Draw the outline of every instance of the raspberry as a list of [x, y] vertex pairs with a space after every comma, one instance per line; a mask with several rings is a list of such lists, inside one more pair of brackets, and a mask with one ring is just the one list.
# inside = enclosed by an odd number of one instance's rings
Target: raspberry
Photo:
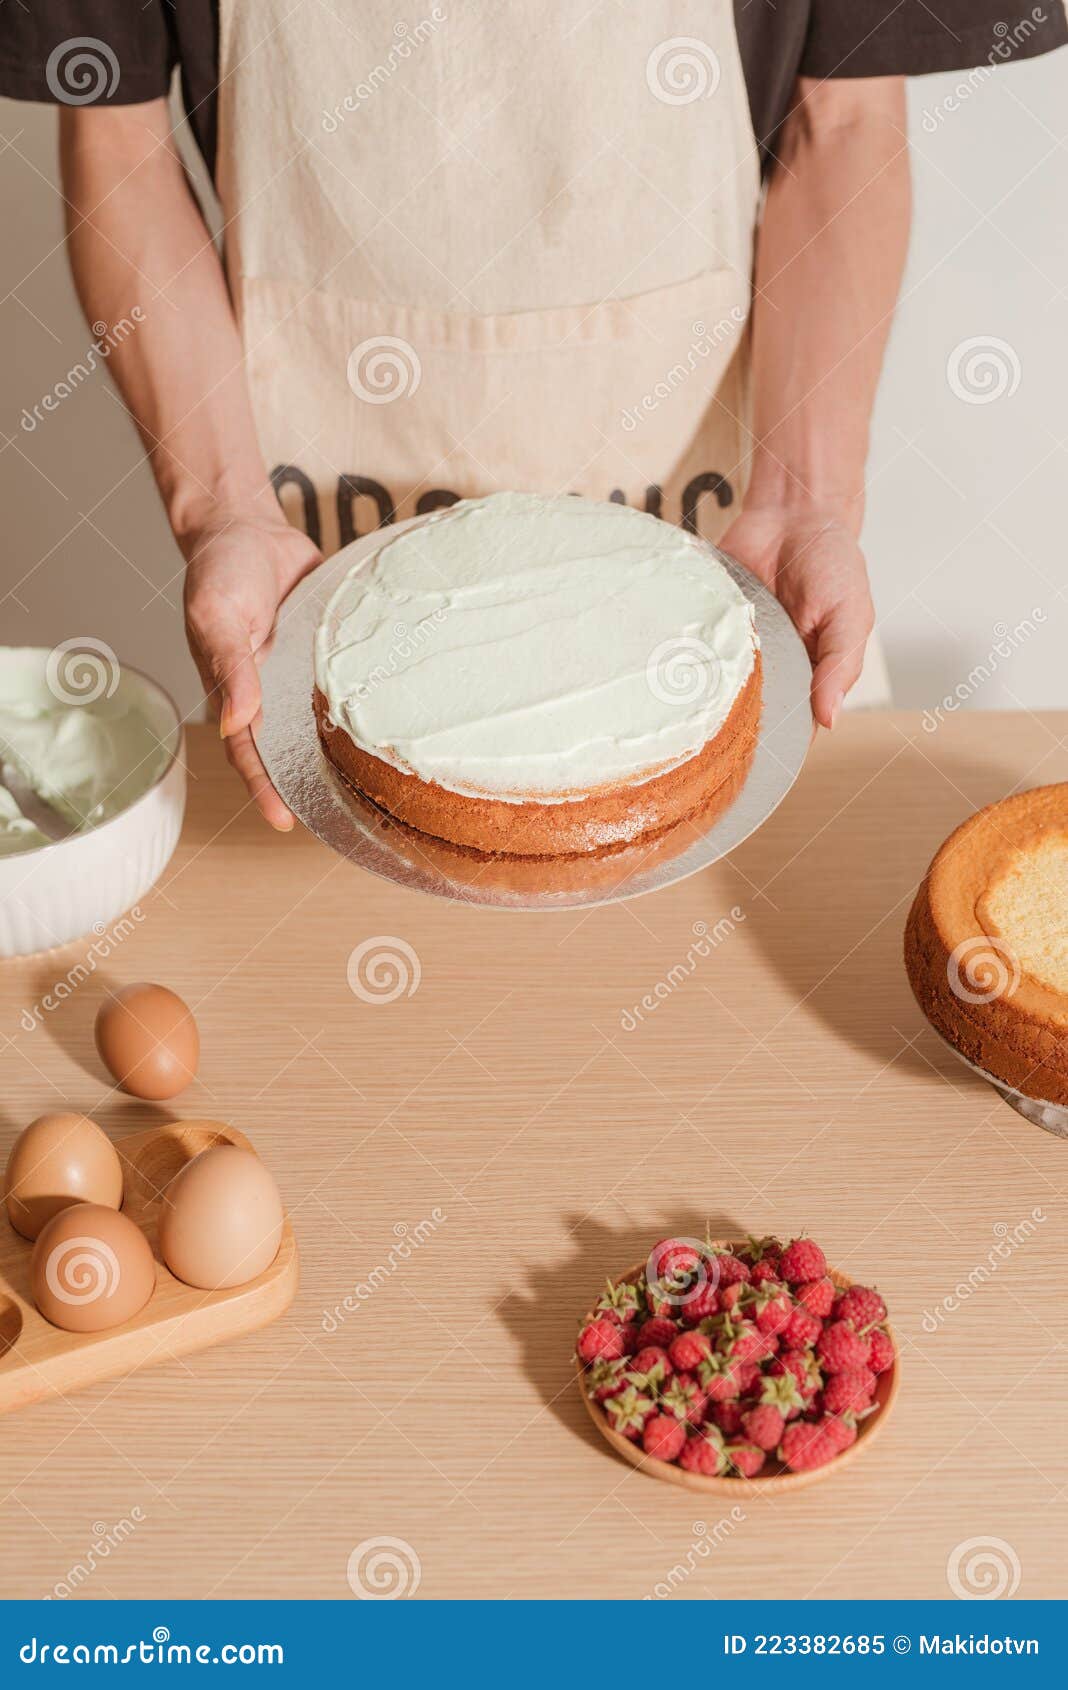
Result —
[[778, 1259], [782, 1249], [781, 1241], [773, 1235], [768, 1235], [760, 1238], [750, 1235], [747, 1239], [746, 1245], [740, 1252], [746, 1259], [753, 1263], [765, 1258], [773, 1258]]
[[791, 1372], [787, 1371], [779, 1375], [769, 1373], [760, 1378], [759, 1403], [772, 1405], [779, 1409], [786, 1418], [792, 1418], [794, 1413], [800, 1411], [804, 1405], [804, 1399], [800, 1385]]
[[685, 1294], [678, 1308], [679, 1317], [687, 1326], [695, 1326], [716, 1313], [720, 1307], [718, 1291], [710, 1282], [697, 1284], [692, 1291]]
[[861, 1411], [870, 1405], [876, 1382], [875, 1374], [865, 1367], [847, 1369], [834, 1373], [827, 1382], [822, 1393], [823, 1409], [826, 1414], [838, 1415], [851, 1411]]
[[886, 1371], [893, 1365], [895, 1358], [894, 1346], [889, 1334], [877, 1327], [870, 1335], [870, 1353], [869, 1366], [876, 1375]]
[[754, 1387], [757, 1381], [761, 1377], [759, 1365], [754, 1361], [745, 1361], [734, 1365], [734, 1369], [738, 1382], [739, 1394], [744, 1395], [749, 1393]]
[[816, 1343], [823, 1329], [823, 1324], [820, 1318], [803, 1307], [795, 1307], [787, 1324], [784, 1334], [785, 1342], [793, 1349], [809, 1348]]
[[715, 1355], [708, 1361], [701, 1364], [698, 1369], [698, 1379], [706, 1393], [709, 1401], [716, 1403], [726, 1402], [739, 1396], [738, 1370], [720, 1355]]
[[626, 1356], [635, 1353], [638, 1348], [637, 1336], [640, 1324], [634, 1320], [630, 1320], [620, 1325], [620, 1330], [623, 1336]]
[[774, 1359], [769, 1368], [769, 1376], [775, 1378], [791, 1377], [795, 1382], [803, 1399], [809, 1402], [822, 1385], [822, 1377], [811, 1351], [787, 1350]]
[[614, 1360], [597, 1360], [592, 1364], [586, 1377], [586, 1389], [593, 1400], [602, 1402], [626, 1389], [625, 1362], [621, 1359]]
[[621, 1393], [608, 1398], [604, 1405], [604, 1412], [611, 1427], [633, 1441], [639, 1441], [645, 1422], [657, 1412], [655, 1402], [631, 1386]]
[[639, 1384], [639, 1388], [648, 1389], [666, 1382], [675, 1370], [667, 1352], [656, 1346], [645, 1346], [630, 1359], [629, 1373], [635, 1376], [634, 1382]]
[[700, 1333], [684, 1333], [675, 1338], [670, 1347], [669, 1356], [671, 1364], [677, 1369], [683, 1371], [693, 1371], [704, 1361], [710, 1359], [712, 1354], [712, 1344], [708, 1337]]
[[856, 1441], [857, 1429], [855, 1422], [851, 1417], [838, 1418], [833, 1416], [825, 1422], [825, 1431], [827, 1436], [836, 1446], [839, 1453]]
[[858, 1331], [881, 1324], [886, 1318], [887, 1312], [885, 1302], [877, 1291], [860, 1285], [853, 1285], [842, 1293], [834, 1307], [834, 1315], [836, 1320], [851, 1320]]
[[726, 1288], [738, 1283], [747, 1283], [750, 1278], [750, 1269], [740, 1258], [729, 1251], [716, 1251], [713, 1260], [714, 1275], [718, 1269], [718, 1283], [721, 1288]]
[[740, 1306], [744, 1292], [746, 1288], [741, 1281], [732, 1285], [721, 1288], [718, 1294], [719, 1311], [727, 1313], [733, 1312]]
[[674, 1297], [666, 1295], [658, 1288], [649, 1287], [646, 1293], [646, 1306], [650, 1315], [657, 1319], [667, 1319], [673, 1322], [676, 1311]]
[[834, 1373], [854, 1368], [867, 1366], [871, 1349], [871, 1339], [858, 1333], [848, 1321], [837, 1321], [825, 1327], [816, 1347], [819, 1359], [826, 1373]]
[[715, 1403], [711, 1410], [711, 1415], [715, 1425], [724, 1433], [730, 1436], [735, 1436], [741, 1431], [743, 1412], [741, 1405], [736, 1400]]
[[707, 1401], [707, 1394], [694, 1377], [685, 1373], [677, 1373], [671, 1383], [659, 1396], [661, 1412], [669, 1412], [679, 1419], [693, 1425], [700, 1425], [704, 1418]]
[[688, 1439], [679, 1457], [679, 1465], [687, 1471], [708, 1476], [717, 1476], [725, 1471], [728, 1464], [721, 1435], [712, 1428], [703, 1433]]
[[739, 1361], [758, 1361], [764, 1359], [768, 1353], [769, 1341], [754, 1327], [744, 1322], [727, 1348], [731, 1359]]
[[845, 1422], [824, 1419], [819, 1421], [798, 1421], [789, 1425], [784, 1432], [779, 1452], [780, 1459], [793, 1471], [805, 1471], [822, 1466], [834, 1458], [842, 1449], [840, 1428]]
[[750, 1281], [755, 1287], [773, 1281], [779, 1281], [781, 1277], [780, 1257], [776, 1254], [762, 1256], [753, 1265], [750, 1271]]
[[836, 1287], [829, 1277], [821, 1277], [801, 1284], [795, 1287], [794, 1295], [799, 1303], [811, 1314], [821, 1319], [825, 1319], [831, 1315], [836, 1295]]
[[667, 1350], [677, 1333], [677, 1327], [672, 1320], [660, 1317], [645, 1319], [637, 1333], [637, 1347], [656, 1346]]
[[751, 1300], [747, 1311], [761, 1332], [766, 1335], [773, 1336], [784, 1333], [795, 1309], [789, 1295], [782, 1286], [770, 1283]]
[[603, 1314], [618, 1320], [623, 1325], [640, 1312], [642, 1299], [639, 1286], [625, 1280], [616, 1285], [609, 1278], [606, 1282], [606, 1289], [599, 1299], [594, 1312], [598, 1315]]
[[669, 1238], [661, 1240], [654, 1245], [649, 1258], [649, 1270], [659, 1283], [666, 1287], [681, 1283], [698, 1270], [702, 1259], [698, 1249], [687, 1241]]
[[763, 1451], [770, 1451], [776, 1448], [783, 1434], [786, 1424], [784, 1416], [778, 1408], [770, 1404], [760, 1404], [746, 1412], [742, 1419], [742, 1428], [746, 1439]]
[[657, 1413], [649, 1418], [645, 1424], [642, 1439], [643, 1448], [646, 1454], [656, 1459], [671, 1462], [679, 1456], [686, 1443], [686, 1426], [672, 1414]]
[[764, 1465], [765, 1457], [764, 1450], [747, 1441], [734, 1441], [726, 1444], [726, 1454], [729, 1460], [738, 1473], [745, 1477], [754, 1477]]
[[826, 1271], [826, 1261], [823, 1251], [813, 1240], [800, 1238], [789, 1243], [783, 1251], [780, 1260], [781, 1275], [788, 1284], [798, 1284], [823, 1277]]
[[599, 1359], [615, 1359], [625, 1354], [626, 1342], [619, 1324], [605, 1316], [589, 1321], [581, 1330], [577, 1344], [577, 1351], [580, 1359], [587, 1364]]
[[764, 1337], [753, 1324], [743, 1320], [736, 1320], [729, 1315], [717, 1317], [713, 1324], [719, 1351], [735, 1362], [764, 1359], [766, 1352]]

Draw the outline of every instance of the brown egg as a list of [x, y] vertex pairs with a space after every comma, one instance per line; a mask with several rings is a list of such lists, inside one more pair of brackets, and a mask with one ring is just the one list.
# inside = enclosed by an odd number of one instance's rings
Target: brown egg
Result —
[[272, 1264], [280, 1245], [284, 1216], [278, 1189], [269, 1171], [253, 1152], [233, 1145], [218, 1145], [202, 1152], [178, 1172], [166, 1190], [159, 1218], [159, 1240], [162, 1257], [172, 1273], [186, 1283], [206, 1290], [238, 1286], [258, 1276]]
[[199, 1054], [199, 1037], [193, 1014], [178, 996], [159, 984], [139, 983], [124, 987], [107, 999], [98, 1012], [95, 1025], [96, 1044], [101, 1058], [119, 1085], [132, 1095], [149, 1100], [171, 1099], [185, 1089], [195, 1077]]
[[7, 1163], [4, 1190], [7, 1213], [14, 1228], [25, 1237], [34, 1240], [52, 1216], [73, 1203], [86, 1202], [118, 1210], [123, 1202], [123, 1175], [120, 1159], [110, 1140], [92, 1120], [77, 1113], [45, 1113], [33, 1121], [16, 1139]]
[[56, 1214], [43, 1228], [34, 1247], [31, 1268], [31, 1293], [42, 1316], [57, 1326], [75, 1333], [99, 1332], [120, 1325], [138, 1313], [150, 1299], [155, 1286], [156, 1264], [146, 1237], [129, 1217], [98, 1204], [77, 1204]]

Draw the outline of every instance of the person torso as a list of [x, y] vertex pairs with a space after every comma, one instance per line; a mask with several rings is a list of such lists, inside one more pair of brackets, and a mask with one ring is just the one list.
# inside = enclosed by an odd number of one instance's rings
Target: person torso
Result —
[[621, 499], [715, 537], [730, 515], [746, 473], [745, 351], [759, 166], [729, 0], [664, 0], [604, 8], [505, 0], [493, 7], [446, 0], [401, 25], [382, 0], [344, 0], [318, 11], [314, 32], [285, 0], [221, 0], [218, 187], [226, 221], [227, 269], [242, 331], [261, 444], [285, 505], [328, 551], [377, 525], [503, 487]]

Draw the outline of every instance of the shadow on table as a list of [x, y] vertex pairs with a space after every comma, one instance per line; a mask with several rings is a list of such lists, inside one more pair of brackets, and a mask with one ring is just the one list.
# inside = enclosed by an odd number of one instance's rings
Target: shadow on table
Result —
[[523, 1367], [545, 1403], [563, 1424], [592, 1445], [609, 1453], [589, 1418], [576, 1387], [573, 1356], [579, 1321], [599, 1297], [607, 1277], [620, 1278], [636, 1263], [644, 1263], [653, 1244], [668, 1235], [703, 1239], [707, 1223], [713, 1238], [744, 1238], [744, 1228], [721, 1213], [706, 1214], [686, 1210], [617, 1229], [589, 1217], [564, 1216], [569, 1241], [557, 1259], [528, 1267], [526, 1288], [512, 1292], [499, 1306], [498, 1312], [522, 1349]]
[[23, 1034], [27, 1039], [47, 1041], [59, 1047], [97, 1085], [110, 1088], [113, 1083], [96, 1051], [94, 1033], [95, 1015], [107, 996], [124, 984], [103, 968], [87, 969], [86, 955], [90, 937], [48, 953], [34, 965], [32, 988], [36, 1003], [31, 1013], [36, 1024], [32, 1031]]
[[[903, 932], [916, 887], [942, 840], [974, 810], [1011, 792], [1019, 774], [992, 750], [984, 762], [958, 757], [912, 721], [880, 764], [857, 749], [818, 745], [796, 788], [773, 817], [730, 858], [748, 885], [740, 896], [747, 913], [747, 930], [786, 984], [792, 998], [880, 1066], [895, 1065], [933, 1078], [932, 1068], [962, 1086], [984, 1084], [948, 1053], [923, 1019], [910, 990], [903, 962]], [[801, 816], [820, 818], [813, 827], [804, 825]]]

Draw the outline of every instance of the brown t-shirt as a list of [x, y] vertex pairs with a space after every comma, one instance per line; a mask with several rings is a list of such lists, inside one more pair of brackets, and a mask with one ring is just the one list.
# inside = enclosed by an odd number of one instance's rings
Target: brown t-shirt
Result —
[[[773, 161], [776, 135], [786, 114], [797, 77], [846, 78], [917, 74], [1000, 64], [1031, 57], [1068, 43], [1064, 0], [938, 0], [936, 5], [916, 0], [734, 0], [734, 17], [754, 128], [766, 166]], [[218, 0], [65, 0], [12, 1], [3, 7], [0, 29], [0, 96], [72, 104], [131, 104], [167, 94], [175, 67], [179, 68], [186, 114], [208, 166], [214, 170], [217, 123]]]

